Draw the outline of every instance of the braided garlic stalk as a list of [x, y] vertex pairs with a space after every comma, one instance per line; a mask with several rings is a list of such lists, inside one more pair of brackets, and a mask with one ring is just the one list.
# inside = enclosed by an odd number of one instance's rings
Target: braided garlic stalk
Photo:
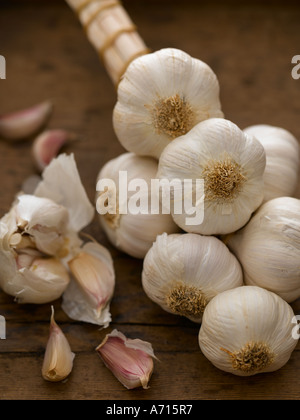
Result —
[[198, 123], [209, 118], [223, 118], [219, 96], [219, 84], [216, 76], [209, 66], [203, 62], [177, 49], [167, 48], [151, 53], [137, 32], [136, 27], [118, 0], [66, 0], [77, 14], [91, 43], [99, 54], [110, 77], [118, 89], [118, 100], [113, 113], [113, 123], [115, 132], [121, 144], [129, 151], [141, 155], [154, 157], [158, 159], [163, 149], [174, 139], [185, 134]]
[[114, 84], [118, 85], [120, 79], [125, 72], [128, 66], [133, 60], [139, 56], [150, 52], [137, 32], [136, 27], [131, 20], [127, 13], [118, 0], [66, 0], [78, 16], [81, 23], [85, 30], [87, 37], [98, 53], [103, 62], [106, 69]]

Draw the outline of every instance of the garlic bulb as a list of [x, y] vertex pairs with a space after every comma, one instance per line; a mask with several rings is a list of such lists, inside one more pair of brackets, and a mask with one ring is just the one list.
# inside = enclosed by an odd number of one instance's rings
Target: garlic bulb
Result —
[[74, 277], [74, 281], [71, 282], [63, 295], [63, 300], [62, 307], [65, 312], [70, 318], [99, 325], [108, 326], [111, 320], [111, 315], [109, 311], [109, 306], [114, 292], [115, 282], [115, 275], [112, 258], [109, 252], [106, 248], [95, 242], [90, 242], [85, 244], [74, 258], [68, 261], [69, 268]]
[[151, 300], [155, 302], [168, 312], [186, 317], [195, 322], [201, 322], [202, 317], [205, 307], [213, 297], [219, 293], [229, 289], [241, 286], [243, 282], [242, 272], [239, 262], [223, 243], [218, 238], [188, 233], [184, 234], [163, 234], [157, 237], [156, 241], [148, 252], [144, 260], [142, 276], [142, 284], [145, 292]]
[[57, 159], [53, 160], [43, 173], [43, 177], [37, 186], [34, 194], [19, 194], [8, 213], [0, 219], [0, 287], [7, 293], [15, 297], [19, 303], [34, 303], [38, 304], [49, 302], [60, 297], [67, 287], [70, 281], [69, 273], [64, 263], [79, 252], [82, 243], [77, 233], [90, 222], [94, 215], [94, 209], [89, 201], [81, 182], [73, 156], [60, 155]]
[[[178, 180], [183, 184], [187, 180], [191, 180], [193, 184], [193, 204], [187, 201], [192, 192], [184, 190], [181, 199], [184, 205], [181, 212], [172, 210], [173, 219], [182, 229], [188, 232], [209, 235], [228, 233], [235, 231], [245, 225], [254, 211], [258, 208], [263, 199], [263, 175], [265, 167], [265, 152], [263, 147], [257, 140], [246, 135], [234, 124], [228, 120], [217, 118], [212, 118], [196, 125], [189, 133], [176, 139], [164, 149], [159, 161], [158, 177], [169, 181]], [[189, 219], [189, 215], [202, 209], [203, 220], [193, 222]], [[173, 189], [173, 201], [178, 200]], [[197, 186], [198, 180], [204, 183]]]
[[71, 372], [73, 367], [73, 362], [75, 355], [71, 350], [70, 346], [65, 336], [60, 328], [56, 323], [54, 317], [54, 309], [52, 305], [52, 312], [50, 326], [50, 332], [49, 337], [46, 348], [42, 369], [42, 375], [44, 379], [53, 382], [57, 382], [66, 379]]
[[200, 60], [193, 58], [185, 52], [172, 48], [167, 48], [159, 51], [136, 58], [128, 67], [118, 87], [118, 100], [113, 113], [113, 124], [117, 137], [126, 150], [141, 155], [159, 158], [162, 151], [174, 138], [184, 135], [199, 122], [214, 117], [223, 117], [219, 97], [219, 84], [216, 76], [210, 67]]
[[[151, 193], [151, 180], [156, 178], [157, 166], [157, 161], [149, 157], [139, 157], [132, 153], [124, 153], [118, 157], [107, 162], [101, 170], [98, 176], [97, 183], [107, 180], [113, 181], [113, 185], [105, 187], [104, 191], [100, 192], [101, 187], [96, 189], [99, 191], [97, 198], [97, 208], [100, 213], [99, 205], [101, 200], [102, 206], [108, 202], [111, 197], [115, 196], [115, 209], [99, 216], [99, 220], [111, 243], [119, 249], [131, 256], [138, 258], [143, 258], [155, 240], [156, 236], [164, 232], [171, 233], [179, 231], [178, 226], [174, 223], [170, 214], [152, 214], [150, 209]], [[146, 191], [140, 190], [138, 202], [142, 195], [147, 202], [145, 214], [142, 213], [134, 214], [128, 209], [130, 202], [134, 202], [136, 192], [134, 186], [134, 191], [129, 191], [120, 198], [120, 193], [124, 193], [135, 180], [140, 180], [145, 183]], [[123, 215], [120, 211], [121, 208], [126, 208]]]
[[264, 289], [253, 286], [243, 286], [219, 294], [210, 301], [205, 310], [199, 334], [199, 344], [202, 352], [216, 367], [224, 371], [240, 376], [250, 376], [260, 373], [271, 372], [279, 369], [287, 363], [298, 341], [293, 336], [292, 331], [294, 327], [292, 320], [294, 316], [292, 308], [282, 299], [277, 295]]
[[264, 201], [267, 201], [277, 197], [288, 196], [292, 196], [295, 192], [298, 182], [298, 176], [300, 159], [299, 144], [296, 138], [289, 132], [283, 128], [267, 125], [256, 125], [243, 129], [245, 133], [258, 139], [264, 147], [266, 154], [266, 166], [264, 176], [264, 188], [265, 192], [264, 197]]
[[246, 284], [259, 286], [269, 290], [279, 295], [289, 303], [300, 297], [300, 268], [299, 264], [300, 254], [300, 200], [292, 197], [281, 197], [268, 201], [262, 205], [244, 228], [237, 232], [224, 238], [225, 242], [237, 257], [242, 265]]

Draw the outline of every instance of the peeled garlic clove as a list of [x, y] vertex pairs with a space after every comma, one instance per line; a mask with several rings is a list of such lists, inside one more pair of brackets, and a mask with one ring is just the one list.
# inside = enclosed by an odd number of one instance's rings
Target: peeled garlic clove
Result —
[[55, 382], [61, 381], [67, 378], [71, 372], [73, 367], [73, 362], [75, 355], [71, 350], [70, 346], [65, 336], [60, 328], [56, 323], [54, 319], [54, 310], [52, 305], [52, 312], [50, 326], [50, 333], [45, 353], [42, 369], [42, 375], [44, 379], [48, 381]]
[[223, 239], [228, 246], [237, 257], [242, 265], [246, 284], [259, 286], [267, 289], [279, 295], [289, 303], [300, 297], [300, 269], [299, 265], [300, 253], [300, 200], [292, 197], [280, 197], [269, 201], [263, 204], [257, 211], [246, 226], [239, 231]]
[[185, 134], [198, 123], [209, 118], [218, 117], [223, 117], [219, 97], [219, 84], [216, 76], [210, 67], [200, 60], [193, 58], [184, 52], [173, 48], [167, 48], [159, 51], [136, 58], [129, 66], [118, 87], [118, 101], [114, 109], [113, 118], [114, 129], [119, 140], [126, 150], [145, 156], [159, 157], [163, 149], [175, 138]]
[[291, 133], [284, 129], [279, 127], [267, 125], [254, 125], [244, 129], [245, 133], [256, 138], [264, 147], [266, 154], [266, 166], [264, 176], [264, 202], [268, 201], [274, 198], [285, 196], [293, 196], [297, 187], [300, 158], [299, 145], [298, 141]]
[[[258, 208], [263, 199], [264, 190], [263, 177], [266, 159], [263, 146], [255, 139], [248, 136], [234, 124], [228, 120], [217, 118], [212, 118], [198, 124], [186, 135], [176, 139], [165, 148], [159, 160], [158, 178], [167, 180], [171, 182], [177, 178], [184, 187], [185, 180], [192, 180], [195, 184], [192, 191], [185, 192], [183, 187], [181, 197], [177, 199], [175, 193], [171, 189], [173, 201], [181, 200], [183, 209], [179, 212], [174, 211], [174, 206], [171, 206], [173, 218], [177, 225], [187, 232], [208, 235], [215, 235], [234, 232], [246, 224], [254, 211]], [[203, 220], [188, 220], [195, 215], [196, 210], [203, 215]], [[204, 182], [203, 189], [197, 187], [197, 180]], [[187, 200], [192, 192], [193, 196], [193, 204], [189, 204]]]
[[249, 376], [261, 373], [276, 371], [287, 363], [298, 341], [293, 336], [292, 331], [295, 326], [292, 322], [294, 315], [292, 308], [282, 299], [277, 295], [259, 287], [251, 286], [243, 286], [219, 294], [210, 301], [205, 310], [199, 334], [199, 344], [202, 352], [216, 367], [224, 371], [240, 376]]
[[141, 386], [145, 389], [148, 389], [148, 384], [152, 374], [154, 366], [153, 362], [153, 358], [156, 358], [150, 343], [137, 339], [129, 339], [123, 334], [117, 330], [113, 330], [112, 333], [108, 334], [100, 345], [96, 349], [106, 366], [125, 387], [129, 389], [133, 389]]
[[[108, 179], [112, 181], [116, 187], [116, 192], [109, 188], [108, 191], [97, 192], [97, 209], [99, 200], [105, 201], [107, 195], [115, 193], [116, 205], [111, 214], [109, 212], [105, 214], [99, 215], [100, 223], [107, 235], [111, 243], [120, 250], [135, 258], [143, 258], [152, 245], [156, 238], [156, 236], [165, 232], [170, 233], [178, 232], [179, 228], [174, 222], [170, 214], [162, 214], [161, 210], [156, 214], [152, 214], [150, 206], [151, 202], [151, 180], [155, 179], [158, 167], [157, 161], [149, 157], [141, 157], [131, 153], [124, 153], [118, 157], [107, 162], [101, 170], [98, 176], [97, 185], [101, 180]], [[130, 182], [137, 179], [142, 180], [147, 188], [145, 192], [145, 198], [149, 207], [145, 213], [131, 214], [129, 207], [130, 202], [135, 193], [130, 191], [121, 203], [118, 196], [127, 189]], [[119, 180], [122, 184], [124, 180], [122, 173], [126, 173], [127, 181], [127, 185], [120, 185]], [[121, 214], [120, 207], [126, 208], [127, 214]]]
[[144, 260], [142, 276], [142, 284], [145, 292], [150, 299], [172, 314], [184, 316], [195, 322], [201, 322], [203, 313], [210, 300], [219, 293], [243, 285], [242, 271], [239, 262], [223, 243], [218, 238], [191, 234], [163, 234], [157, 237], [156, 241], [148, 252]]
[[38, 185], [34, 192], [34, 196], [47, 198], [64, 207], [68, 210], [69, 218], [69, 222], [68, 226], [71, 231], [78, 232], [89, 224], [93, 219], [95, 212], [94, 208], [90, 202], [81, 180], [75, 160], [73, 155], [60, 154], [57, 158], [53, 159], [49, 165], [45, 169], [42, 174], [42, 180]]
[[60, 130], [48, 130], [40, 134], [35, 140], [33, 144], [32, 150], [35, 163], [37, 167], [42, 172], [48, 164], [56, 157], [62, 147], [67, 143], [74, 140], [76, 138], [74, 134], [68, 131], [64, 130]]
[[45, 125], [51, 114], [53, 109], [53, 105], [50, 101], [46, 101], [42, 103], [22, 111], [17, 112], [0, 116], [0, 137], [10, 140], [20, 140], [24, 139], [33, 135], [38, 131]]
[[99, 244], [92, 242], [84, 245], [80, 253], [67, 263], [74, 277], [74, 281], [72, 281], [63, 296], [63, 301], [62, 308], [67, 313], [70, 318], [100, 325], [108, 326], [111, 320], [111, 315], [109, 311], [109, 305], [114, 292], [115, 282], [115, 276], [112, 258], [108, 250]]

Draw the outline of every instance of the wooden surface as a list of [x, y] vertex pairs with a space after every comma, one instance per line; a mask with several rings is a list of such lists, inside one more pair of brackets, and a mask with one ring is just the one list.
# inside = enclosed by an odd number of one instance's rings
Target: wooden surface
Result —
[[[71, 321], [60, 308], [60, 300], [54, 302], [57, 321], [65, 333], [76, 356], [72, 374], [65, 383], [48, 383], [41, 378], [41, 367], [49, 329], [50, 305], [18, 305], [7, 295], [0, 293], [0, 314], [5, 316], [7, 323], [7, 340], [0, 340], [0, 399], [97, 399], [101, 400], [228, 399], [299, 399], [300, 351], [299, 344], [287, 365], [275, 373], [242, 378], [219, 371], [200, 353], [197, 338], [199, 326], [187, 320], [167, 314], [145, 296], [140, 281], [142, 262], [118, 252], [108, 243], [96, 220], [85, 230], [110, 249], [114, 258], [117, 281], [115, 294], [111, 306], [113, 322], [107, 330], [99, 331], [96, 326]], [[205, 61], [215, 70], [220, 82], [223, 107], [226, 117], [243, 128], [251, 124], [266, 123], [285, 127], [300, 139], [300, 82], [291, 78], [291, 58], [300, 52], [300, 2], [221, 1], [217, 2], [182, 1], [124, 0], [124, 4], [149, 47], [155, 50], [170, 46], [180, 48]], [[91, 201], [94, 197], [96, 177], [104, 162], [124, 152], [113, 132], [111, 117], [116, 98], [116, 93], [95, 52], [89, 44], [76, 18], [63, 1], [0, 1], [0, 53], [7, 58], [7, 81], [0, 80], [0, 112], [14, 111], [50, 98], [55, 103], [55, 112], [48, 127], [71, 129], [82, 136], [83, 140], [65, 151], [74, 152], [82, 179]], [[131, 337], [150, 341], [160, 362], [156, 362], [149, 390], [126, 390], [104, 366], [94, 349], [114, 327]], [[1, 215], [8, 211], [15, 194], [21, 187], [23, 181], [35, 171], [31, 156], [31, 143], [26, 142], [14, 146], [0, 142]], [[295, 301], [293, 308], [300, 313], [300, 303]]]

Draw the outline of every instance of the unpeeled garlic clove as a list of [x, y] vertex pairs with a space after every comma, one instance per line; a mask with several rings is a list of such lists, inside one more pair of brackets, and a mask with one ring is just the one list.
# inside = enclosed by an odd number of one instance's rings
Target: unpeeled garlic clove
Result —
[[148, 389], [148, 384], [152, 374], [154, 366], [153, 362], [153, 358], [156, 358], [153, 351], [152, 345], [148, 342], [143, 341], [139, 339], [128, 339], [124, 334], [114, 329], [110, 334], [106, 335], [103, 341], [96, 349], [106, 366], [125, 387], [129, 389], [133, 389], [141, 386], [145, 389]]
[[21, 233], [30, 235], [34, 240], [38, 250], [48, 255], [59, 256], [61, 253], [65, 245], [65, 236], [67, 233], [67, 227], [69, 219], [68, 210], [62, 206], [49, 199], [24, 194], [19, 196], [15, 205], [11, 210], [12, 214], [16, 219], [16, 227], [23, 232]]
[[58, 129], [56, 130], [49, 130], [45, 131], [38, 136], [35, 140], [33, 144], [32, 151], [34, 160], [38, 170], [43, 171], [48, 164], [56, 157], [62, 147], [67, 143], [73, 141], [77, 138], [74, 133], [72, 133], [66, 130]]
[[0, 137], [9, 140], [15, 141], [24, 139], [29, 137], [33, 135], [41, 129], [45, 125], [51, 114], [53, 109], [53, 105], [50, 101], [46, 101], [39, 104], [24, 110], [12, 113], [7, 114], [0, 116]]
[[96, 242], [91, 242], [84, 245], [82, 249], [72, 260], [68, 261], [69, 268], [73, 275], [75, 280], [71, 282], [63, 296], [63, 308], [70, 318], [100, 325], [108, 326], [111, 320], [111, 316], [109, 310], [109, 305], [114, 292], [115, 282], [115, 276], [112, 258], [108, 250]]
[[50, 324], [50, 333], [46, 348], [42, 369], [42, 375], [44, 379], [48, 381], [55, 382], [61, 381], [67, 378], [71, 372], [73, 367], [73, 362], [75, 355], [71, 350], [70, 346], [65, 336], [60, 328], [56, 323], [54, 319], [54, 309], [52, 305], [52, 312]]

